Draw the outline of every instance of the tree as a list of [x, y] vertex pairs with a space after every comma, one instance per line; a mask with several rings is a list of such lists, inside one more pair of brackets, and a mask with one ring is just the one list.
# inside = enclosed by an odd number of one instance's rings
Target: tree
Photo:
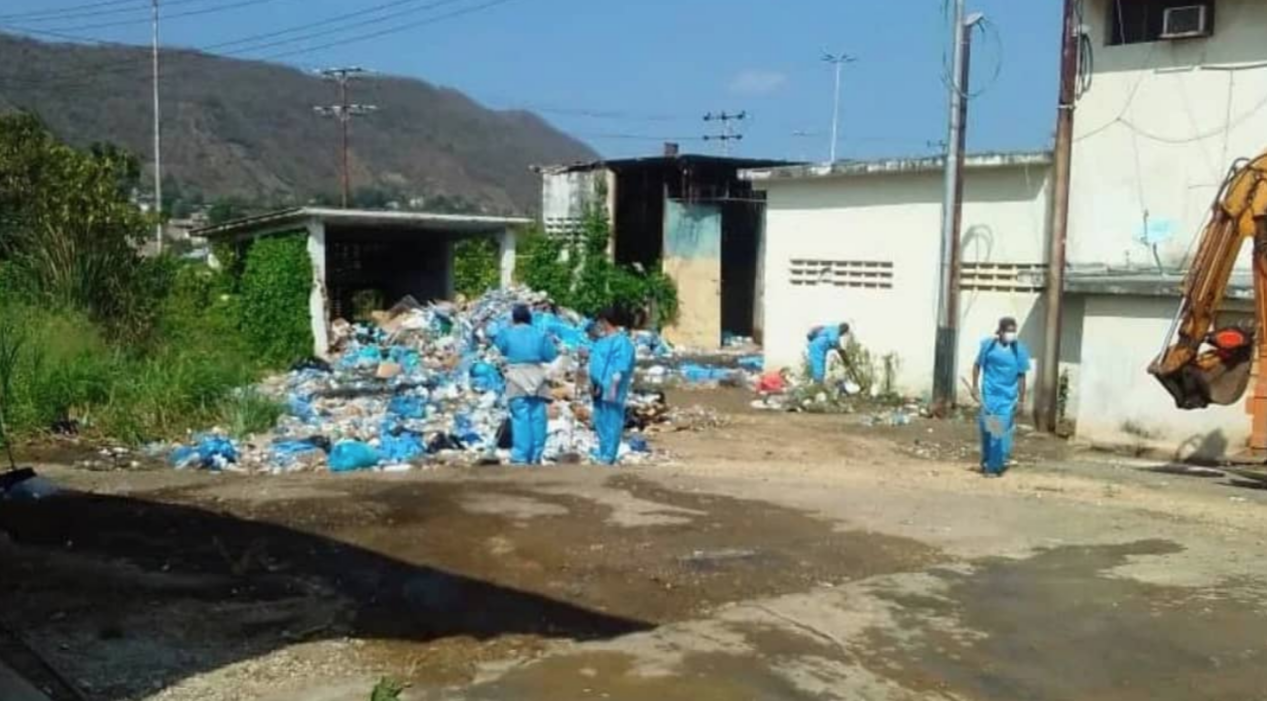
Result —
[[46, 303], [81, 309], [115, 328], [133, 326], [156, 308], [147, 297], [153, 266], [142, 265], [138, 250], [154, 223], [130, 200], [139, 183], [140, 166], [132, 156], [109, 144], [96, 145], [87, 150], [75, 149], [57, 141], [36, 117], [25, 112], [0, 116], [0, 255], [8, 261], [9, 273], [17, 276]]

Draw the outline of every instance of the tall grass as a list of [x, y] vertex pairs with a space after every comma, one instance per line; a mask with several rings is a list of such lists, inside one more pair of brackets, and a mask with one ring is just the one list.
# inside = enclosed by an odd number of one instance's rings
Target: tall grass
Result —
[[177, 436], [187, 431], [218, 426], [240, 435], [268, 428], [280, 415], [280, 406], [250, 390], [242, 390], [256, 380], [260, 368], [248, 360], [232, 339], [182, 333], [173, 335], [181, 340], [143, 348], [125, 348], [109, 342], [83, 314], [68, 311], [52, 312], [12, 303], [0, 304], [0, 316], [26, 340], [13, 365], [11, 388], [4, 395], [10, 434], [27, 435], [47, 429], [52, 423], [68, 419], [77, 421], [85, 432], [132, 443]]

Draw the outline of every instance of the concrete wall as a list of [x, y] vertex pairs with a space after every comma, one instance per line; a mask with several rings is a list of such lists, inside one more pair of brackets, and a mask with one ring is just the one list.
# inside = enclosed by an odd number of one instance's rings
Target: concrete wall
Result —
[[719, 345], [721, 337], [721, 271], [722, 213], [718, 206], [668, 201], [665, 212], [663, 271], [676, 283], [679, 302], [679, 316], [675, 323], [664, 330], [664, 335], [672, 344], [699, 349], [714, 349]]
[[611, 185], [615, 177], [605, 169], [570, 172], [542, 172], [542, 210], [543, 224], [547, 233], [558, 233], [571, 232], [580, 226], [588, 208], [594, 206], [607, 206], [610, 218], [612, 212], [611, 203], [599, 196], [606, 189], [608, 197], [614, 197], [614, 189]]
[[[935, 335], [942, 185], [940, 172], [771, 180], [759, 183], [768, 196], [763, 265], [765, 350], [770, 367], [800, 367], [807, 330], [817, 324], [846, 321], [854, 325], [858, 339], [876, 355], [896, 354], [899, 361], [898, 383], [903, 391], [918, 395], [931, 391]], [[1021, 322], [1023, 338], [1038, 356], [1042, 345], [1041, 311], [1034, 280], [1018, 273], [1019, 269], [1041, 268], [1047, 231], [1049, 167], [1043, 166], [968, 169], [966, 177], [963, 235], [964, 285], [1002, 288], [994, 290], [964, 290], [961, 299], [961, 336], [958, 374], [967, 377], [981, 339], [993, 332], [1000, 316], [1013, 315]]]
[[1250, 423], [1243, 404], [1192, 411], [1177, 410], [1170, 395], [1145, 370], [1156, 355], [1179, 302], [1174, 298], [1115, 296], [1087, 296], [1081, 324], [1081, 363], [1077, 390], [1082, 398], [1076, 410], [1078, 437], [1092, 442], [1153, 448], [1175, 452], [1178, 458], [1195, 454], [1211, 458], [1242, 449], [1249, 435]]
[[1157, 247], [1164, 265], [1180, 266], [1233, 159], [1258, 153], [1267, 143], [1263, 130], [1267, 104], [1267, 4], [1257, 0], [1217, 0], [1215, 33], [1208, 38], [1108, 46], [1110, 0], [1090, 0], [1085, 14], [1094, 45], [1095, 67], [1091, 88], [1077, 104], [1071, 194], [1069, 257], [1071, 265], [1153, 265], [1153, 252], [1141, 242], [1146, 212], [1153, 237], [1165, 240]]

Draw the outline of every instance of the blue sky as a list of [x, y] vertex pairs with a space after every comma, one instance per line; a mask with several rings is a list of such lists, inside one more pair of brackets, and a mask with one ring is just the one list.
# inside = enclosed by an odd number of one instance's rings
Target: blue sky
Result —
[[[828, 152], [832, 101], [832, 70], [819, 59], [825, 50], [858, 56], [844, 73], [840, 156], [858, 158], [931, 153], [945, 137], [946, 93], [942, 80], [947, 30], [943, 0], [401, 0], [161, 0], [167, 3], [163, 42], [199, 48], [380, 7], [348, 19], [258, 42], [296, 41], [259, 49], [237, 44], [244, 58], [270, 57], [305, 69], [350, 64], [454, 87], [493, 107], [537, 109], [550, 121], [611, 157], [657, 153], [661, 138], [681, 138], [684, 151], [712, 153], [719, 146], [694, 139], [717, 128], [700, 119], [706, 111], [748, 111], [736, 155], [824, 160]], [[1051, 142], [1058, 62], [1060, 0], [969, 0], [969, 9], [987, 14], [989, 30], [976, 34], [969, 150], [1044, 149]], [[148, 0], [7, 0], [0, 9], [0, 28], [22, 27], [128, 43], [148, 43]], [[388, 34], [337, 46], [324, 45], [387, 30]], [[72, 8], [59, 15], [31, 15]]]

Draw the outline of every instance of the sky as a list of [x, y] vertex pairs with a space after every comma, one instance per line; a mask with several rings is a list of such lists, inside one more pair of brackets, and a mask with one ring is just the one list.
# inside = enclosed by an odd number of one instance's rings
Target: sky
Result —
[[[721, 153], [721, 143], [700, 138], [721, 132], [721, 124], [702, 120], [706, 113], [746, 111], [747, 118], [734, 127], [744, 140], [731, 143], [732, 154], [748, 157], [825, 161], [830, 150], [834, 69], [821, 59], [827, 51], [857, 57], [842, 70], [838, 156], [845, 159], [914, 156], [939, 152], [946, 137], [948, 92], [944, 81], [949, 29], [944, 0], [375, 0], [162, 0], [162, 44], [202, 49], [268, 33], [273, 35], [212, 50], [244, 58], [265, 58], [306, 70], [349, 64], [456, 88], [494, 109], [531, 109], [609, 158], [658, 154], [663, 140], [679, 141], [684, 152]], [[968, 12], [982, 12], [989, 21], [974, 34], [968, 151], [1043, 149], [1052, 143], [1058, 73], [1060, 0], [968, 0]], [[149, 0], [6, 0], [0, 7], [0, 28], [50, 40], [56, 35], [126, 43], [149, 43]]]

